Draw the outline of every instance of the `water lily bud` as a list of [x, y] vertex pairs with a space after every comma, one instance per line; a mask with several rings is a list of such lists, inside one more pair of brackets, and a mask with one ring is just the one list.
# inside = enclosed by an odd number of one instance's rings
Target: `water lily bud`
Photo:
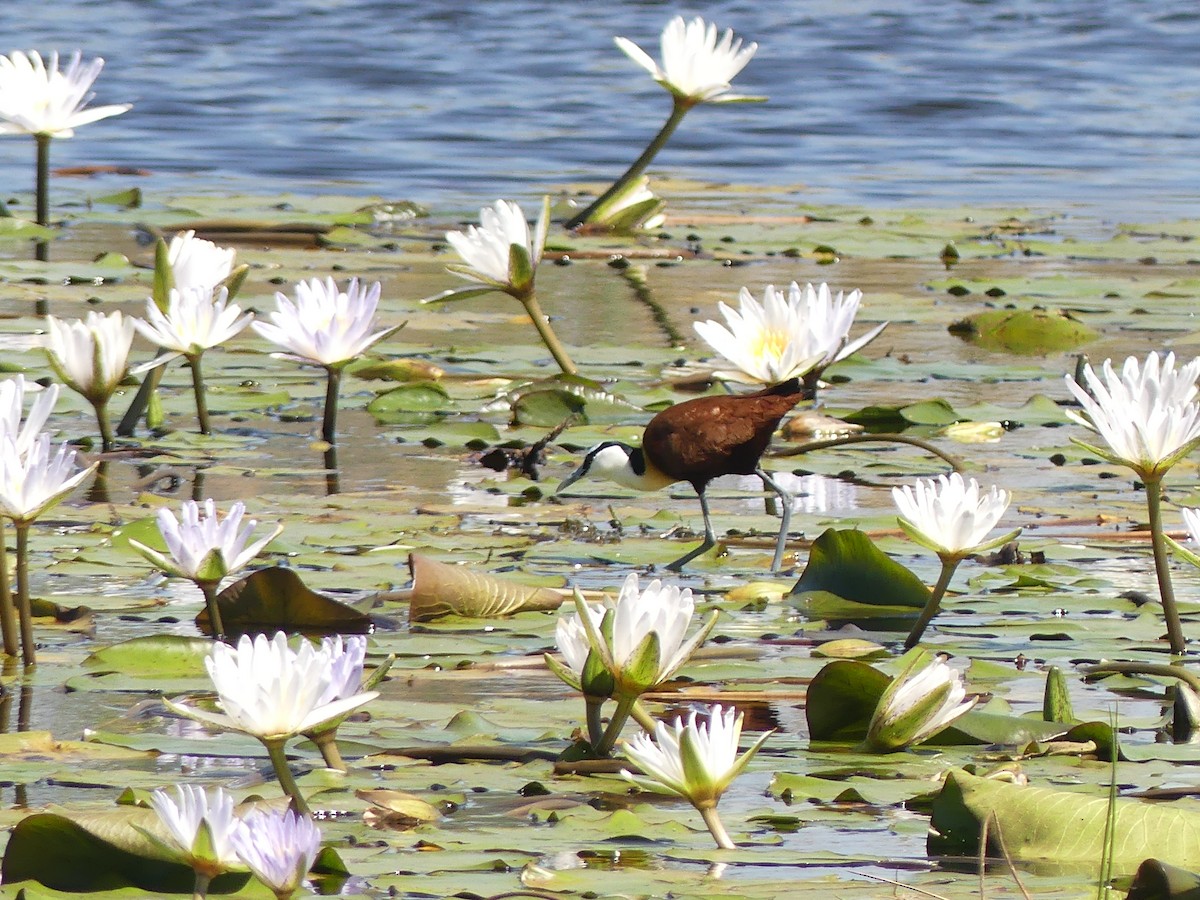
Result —
[[960, 673], [946, 664], [942, 659], [922, 649], [915, 653], [903, 671], [895, 677], [880, 699], [870, 722], [865, 747], [872, 752], [890, 752], [917, 744], [937, 734], [975, 706], [979, 697], [967, 698]]

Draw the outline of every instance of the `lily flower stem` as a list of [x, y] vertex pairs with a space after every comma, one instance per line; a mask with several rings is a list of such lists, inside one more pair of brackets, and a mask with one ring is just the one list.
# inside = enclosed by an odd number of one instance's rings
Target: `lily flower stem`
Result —
[[[124, 437], [130, 437], [135, 434], [138, 422], [147, 409], [151, 396], [157, 389], [162, 377], [166, 365], [157, 365], [146, 373], [140, 386], [127, 411], [118, 424], [117, 434]], [[159, 347], [155, 359], [164, 355], [167, 351]]]
[[573, 229], [587, 222], [590, 216], [605, 205], [609, 200], [625, 189], [627, 185], [642, 174], [672, 135], [689, 109], [694, 105], [695, 101], [675, 96], [671, 113], [664, 125], [639, 157], [612, 185], [586, 208], [567, 221], [564, 228]]
[[602, 720], [602, 710], [604, 698], [585, 695], [586, 713], [586, 720], [589, 744], [594, 748], [598, 746], [603, 737], [604, 731]]
[[196, 582], [203, 593], [209, 617], [209, 623], [213, 638], [217, 640], [222, 640], [226, 637], [217, 599], [217, 588], [220, 582]]
[[1148, 514], [1154, 560], [1163, 612], [1172, 654], [1181, 655], [1185, 652], [1185, 640], [1173, 590], [1169, 567], [1169, 554], [1163, 531], [1161, 504], [1162, 495], [1161, 476], [1152, 478], [1143, 478], [1148, 506]]
[[209, 884], [212, 876], [196, 871], [195, 876], [193, 894], [193, 900], [206, 900]]
[[725, 828], [719, 816], [716, 805], [713, 805], [698, 809], [707, 827], [719, 848], [724, 849], [736, 849]]
[[187, 355], [187, 360], [192, 372], [192, 378], [197, 414], [199, 433], [205, 435], [211, 434], [206, 399], [206, 395], [201, 366], [201, 354]]
[[616, 708], [604, 733], [598, 745], [592, 745], [597, 756], [605, 757], [610, 754], [629, 716], [636, 698], [630, 698], [618, 697]]
[[552, 355], [564, 374], [573, 375], [577, 373], [577, 368], [564, 348], [546, 317], [543, 313], [535, 295], [531, 289], [518, 297], [533, 322], [543, 342]]
[[929, 624], [939, 611], [941, 601], [949, 585], [953, 575], [962, 558], [957, 555], [946, 554], [940, 556], [942, 568], [937, 582], [932, 590], [930, 597], [905, 641], [905, 649], [911, 649], [918, 643]]
[[18, 629], [15, 609], [13, 603], [7, 558], [7, 543], [6, 530], [3, 525], [3, 520], [0, 520], [0, 636], [2, 636], [4, 652], [8, 657], [16, 658], [18, 651]]
[[93, 406], [101, 439], [102, 452], [110, 452], [114, 447], [113, 433], [108, 414], [108, 399], [93, 402]]
[[288, 795], [297, 814], [305, 816], [311, 816], [311, 812], [296, 781], [291, 772], [284, 750], [284, 740], [263, 740], [266, 747], [277, 777], [285, 794]]
[[31, 522], [26, 521], [15, 521], [16, 547], [17, 605], [19, 613], [23, 663], [27, 670], [36, 667], [36, 649], [32, 628], [32, 615], [28, 576], [28, 535]]
[[657, 723], [655, 719], [651, 717], [639, 701], [635, 701], [631, 709], [631, 717], [648, 733], [653, 735]]
[[331, 445], [336, 444], [336, 430], [341, 377], [341, 369], [330, 365], [327, 369], [327, 386], [323, 419], [322, 437], [325, 442]]
[[[36, 220], [38, 225], [46, 227], [49, 223], [49, 211], [48, 192], [50, 147], [52, 136], [48, 134], [36, 134], [35, 138], [36, 142]], [[36, 243], [35, 257], [39, 262], [48, 260], [49, 241], [42, 240]], [[43, 309], [38, 313], [44, 313]]]
[[340, 753], [336, 738], [336, 729], [315, 734], [306, 735], [318, 747], [327, 768], [343, 772], [347, 772], [347, 767]]

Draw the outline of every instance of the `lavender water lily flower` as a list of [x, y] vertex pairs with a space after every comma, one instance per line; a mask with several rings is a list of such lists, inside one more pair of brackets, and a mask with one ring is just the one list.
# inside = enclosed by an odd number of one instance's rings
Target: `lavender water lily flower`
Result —
[[[364, 668], [367, 640], [365, 636], [356, 635], [345, 638], [338, 636], [322, 638], [321, 652], [327, 654], [330, 661], [330, 682], [319, 703], [330, 703], [357, 695], [367, 686], [364, 681]], [[326, 721], [311, 729], [305, 730], [304, 735], [316, 744], [329, 768], [345, 771], [346, 767], [338, 749], [336, 739], [338, 727], [350, 713]]]
[[323, 366], [327, 372], [327, 385], [322, 434], [326, 443], [335, 444], [338, 396], [342, 369], [376, 343], [394, 333], [400, 326], [375, 330], [377, 310], [382, 286], [377, 282], [367, 288], [354, 277], [342, 291], [332, 278], [314, 279], [296, 284], [294, 302], [283, 293], [276, 292], [276, 310], [269, 314], [270, 322], [255, 321], [252, 327], [263, 337], [284, 349], [284, 357], [301, 363]]
[[[78, 127], [125, 112], [132, 107], [128, 104], [117, 104], [86, 108], [93, 95], [91, 88], [104, 65], [103, 59], [95, 58], [85, 63], [79, 50], [74, 53], [64, 68], [60, 68], [58, 52], [52, 53], [47, 64], [37, 51], [16, 51], [6, 56], [0, 56], [0, 134], [29, 134], [35, 138], [37, 149], [36, 215], [38, 224], [45, 226], [49, 220], [48, 192], [50, 143], [53, 138], [71, 138]], [[38, 259], [47, 259], [47, 251], [45, 242], [38, 244]]]
[[661, 62], [657, 62], [636, 44], [625, 37], [614, 37], [615, 45], [645, 70], [672, 96], [672, 111], [667, 121], [636, 161], [604, 192], [589, 206], [566, 222], [566, 228], [574, 228], [593, 221], [607, 210], [614, 197], [620, 196], [639, 178], [676, 129], [688, 110], [701, 103], [759, 102], [767, 98], [734, 94], [731, 89], [731, 81], [747, 64], [757, 50], [757, 43], [744, 44], [729, 28], [721, 34], [716, 25], [698, 17], [688, 21], [678, 15], [668, 23], [661, 35]]
[[727, 788], [745, 769], [753, 757], [773, 732], [766, 732], [739, 757], [738, 752], [744, 716], [733, 709], [714, 705], [703, 710], [699, 716], [696, 710], [689, 711], [686, 721], [678, 718], [671, 726], [660, 721], [655, 725], [653, 739], [645, 732], [624, 743], [623, 753], [645, 774], [640, 776], [623, 769], [621, 775], [640, 786], [652, 789], [662, 787], [687, 800], [699, 811], [718, 846], [726, 850], [735, 848], [717, 813], [717, 804]]
[[243, 818], [241, 827], [234, 832], [233, 843], [241, 860], [262, 883], [272, 891], [279, 900], [292, 897], [299, 888], [315, 860], [322, 844], [320, 829], [310, 818], [289, 809], [280, 812], [252, 811]]
[[172, 511], [164, 507], [156, 515], [159, 530], [168, 550], [165, 554], [136, 541], [130, 541], [131, 546], [167, 574], [194, 581], [204, 594], [211, 628], [215, 637], [223, 636], [224, 631], [216, 601], [216, 590], [223, 578], [242, 569], [260, 553], [284, 528], [278, 524], [270, 534], [252, 543], [250, 539], [258, 524], [253, 518], [243, 523], [245, 504], [237, 500], [224, 517], [219, 516], [213, 499], [203, 501], [203, 517], [200, 505], [191, 500], [184, 502], [178, 520]]
[[792, 281], [786, 292], [767, 285], [760, 304], [744, 286], [739, 295], [739, 308], [735, 310], [723, 302], [718, 305], [726, 324], [713, 320], [694, 323], [695, 330], [710, 346], [736, 367], [735, 371], [720, 371], [715, 374], [722, 379], [774, 384], [796, 376], [803, 379], [813, 391], [823, 371], [832, 364], [848, 357], [875, 339], [889, 323], [883, 322], [852, 342], [848, 336], [862, 298], [861, 291], [833, 293], [827, 284], [801, 286]]
[[1174, 595], [1169, 568], [1168, 543], [1163, 527], [1161, 506], [1163, 477], [1178, 461], [1200, 446], [1200, 385], [1200, 358], [1178, 367], [1173, 352], [1162, 356], [1152, 351], [1141, 364], [1136, 357], [1127, 357], [1118, 373], [1107, 359], [1098, 375], [1089, 364], [1082, 367], [1081, 382], [1067, 375], [1066, 385], [1082, 408], [1082, 413], [1068, 410], [1068, 417], [1102, 436], [1108, 448], [1072, 439], [1084, 449], [1111, 462], [1131, 468], [1144, 485], [1157, 579], [1171, 651], [1176, 654], [1184, 653], [1186, 643]]
[[902, 515], [897, 522], [911, 539], [936, 553], [942, 566], [938, 581], [905, 642], [908, 649], [915, 646], [936, 614], [957, 566], [968, 555], [989, 550], [1013, 540], [1019, 533], [1019, 528], [997, 538], [987, 538], [1009, 506], [1010, 494], [994, 486], [984, 493], [975, 478], [965, 479], [956, 472], [948, 476], [918, 480], [915, 485], [893, 488], [893, 498]]
[[94, 408], [104, 451], [112, 450], [113, 440], [107, 413], [108, 404], [129, 369], [129, 356], [135, 330], [135, 320], [117, 311], [107, 314], [89, 311], [85, 319], [64, 320], [48, 315], [45, 345], [51, 366], [66, 386], [81, 394]]

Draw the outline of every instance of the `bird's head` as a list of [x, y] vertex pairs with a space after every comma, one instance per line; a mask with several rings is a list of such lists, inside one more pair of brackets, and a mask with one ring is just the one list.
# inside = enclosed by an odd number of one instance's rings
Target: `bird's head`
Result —
[[645, 462], [640, 448], [635, 448], [617, 441], [606, 441], [589, 450], [580, 465], [558, 486], [556, 493], [561, 493], [577, 481], [586, 476], [602, 478], [630, 487], [645, 489], [642, 479], [646, 472]]

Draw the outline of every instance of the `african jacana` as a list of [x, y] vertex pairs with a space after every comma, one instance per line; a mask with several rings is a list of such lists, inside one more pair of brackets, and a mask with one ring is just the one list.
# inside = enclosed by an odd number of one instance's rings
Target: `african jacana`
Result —
[[680, 481], [690, 482], [699, 496], [706, 534], [703, 543], [666, 567], [675, 571], [716, 545], [705, 490], [711, 480], [729, 474], [756, 474], [782, 499], [782, 521], [772, 566], [773, 571], [781, 567], [793, 502], [792, 496], [776, 484], [760, 466], [760, 459], [781, 419], [808, 394], [799, 379], [794, 378], [751, 394], [699, 397], [672, 406], [655, 415], [645, 427], [641, 447], [636, 448], [617, 441], [606, 441], [589, 450], [580, 466], [557, 487], [558, 494], [587, 474], [604, 477], [625, 487], [649, 491]]

